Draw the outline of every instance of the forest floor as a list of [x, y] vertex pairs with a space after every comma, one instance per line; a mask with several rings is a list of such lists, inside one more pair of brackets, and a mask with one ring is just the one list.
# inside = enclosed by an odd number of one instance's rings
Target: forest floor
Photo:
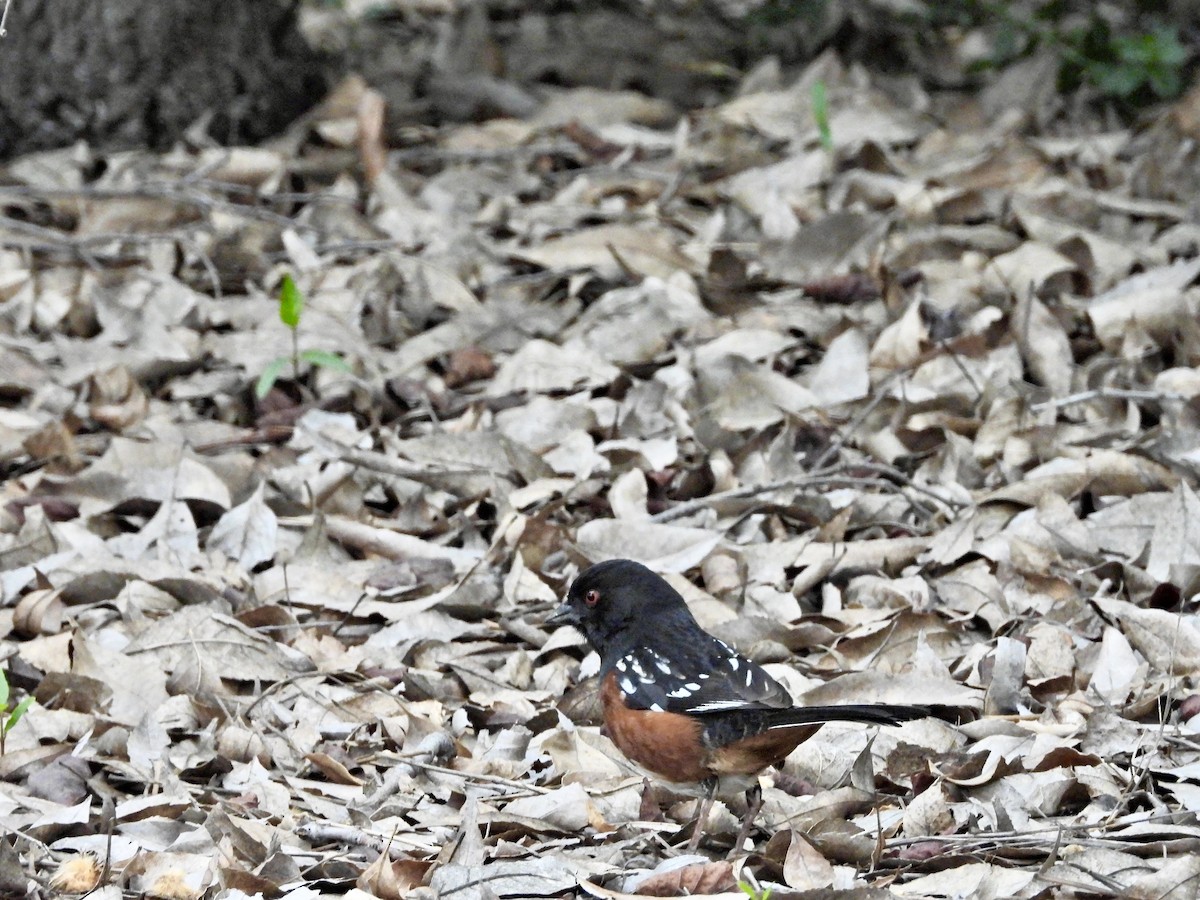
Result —
[[[686, 113], [636, 92], [548, 87], [529, 116], [413, 130], [405, 146], [383, 145], [383, 98], [353, 78], [286, 134], [262, 147], [97, 154], [82, 147], [13, 159], [0, 171], [0, 625], [8, 707], [35, 698], [4, 730], [0, 768], [0, 886], [7, 892], [228, 896], [531, 897], [693, 894], [847, 897], [1195, 897], [1200, 876], [1200, 631], [1195, 596], [1200, 586], [1200, 229], [1193, 186], [1200, 90], [1134, 129], [1064, 124], [1047, 73], [1031, 60], [979, 91], [930, 96], [915, 81], [879, 78], [830, 54], [793, 73], [766, 63], [743, 76], [723, 103]], [[696, 801], [661, 789], [655, 798], [597, 726], [593, 657], [575, 631], [542, 623], [581, 567], [612, 556], [641, 559], [685, 594], [697, 616], [811, 703], [938, 700], [975, 709], [974, 722], [826, 727], [763, 781], [766, 800], [751, 852], [726, 861], [742, 806], [719, 804], [698, 857], [683, 854]]]

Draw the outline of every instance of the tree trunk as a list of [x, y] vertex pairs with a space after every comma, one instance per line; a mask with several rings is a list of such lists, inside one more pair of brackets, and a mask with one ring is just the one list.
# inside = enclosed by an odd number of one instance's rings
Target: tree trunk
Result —
[[319, 61], [296, 31], [293, 4], [276, 0], [14, 0], [8, 12], [5, 37], [0, 40], [0, 157], [42, 148], [61, 146], [82, 138], [103, 147], [168, 146], [205, 114], [208, 134], [222, 142], [251, 142], [272, 134], [321, 97], [324, 88]]

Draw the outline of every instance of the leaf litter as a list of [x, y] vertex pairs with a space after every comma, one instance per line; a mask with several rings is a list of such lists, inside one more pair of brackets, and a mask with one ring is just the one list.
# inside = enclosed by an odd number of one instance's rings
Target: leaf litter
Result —
[[[8, 163], [0, 193], [1, 597], [4, 665], [15, 694], [37, 702], [8, 732], [0, 766], [5, 884], [189, 898], [206, 894], [507, 897], [738, 894], [738, 883], [869, 896], [1193, 896], [1200, 799], [1197, 455], [1200, 451], [1200, 262], [1191, 213], [1128, 149], [1133, 136], [1084, 124], [1046, 134], [1017, 114], [979, 116], [996, 94], [901, 102], [871, 75], [828, 54], [790, 79], [756, 72], [728, 103], [682, 116], [645, 96], [589, 90], [595, 116], [578, 119], [568, 90], [528, 117], [447, 126], [418, 135], [420, 156], [386, 155], [380, 97], [355, 78], [275, 147], [119, 153], [51, 152]], [[638, 558], [671, 579], [700, 617], [811, 703], [936, 699], [982, 713], [959, 727], [928, 720], [878, 732], [828, 725], [765, 780], [754, 855], [724, 861], [741, 807], [718, 805], [705, 857], [678, 856], [694, 800], [661, 786], [650, 791], [598, 728], [594, 658], [571, 629], [544, 630], [543, 618], [581, 566], [609, 557]], [[297, 343], [350, 364], [284, 372], [261, 401], [252, 388], [272, 359], [293, 352], [273, 299], [291, 278], [306, 296]], [[834, 151], [825, 150], [808, 108], [814, 80], [827, 86]], [[1164, 116], [1196, 108], [1195, 90]]]

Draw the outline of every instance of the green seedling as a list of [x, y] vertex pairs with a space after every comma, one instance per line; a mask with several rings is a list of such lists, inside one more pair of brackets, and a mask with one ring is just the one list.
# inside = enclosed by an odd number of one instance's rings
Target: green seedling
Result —
[[772, 893], [772, 889], [763, 889], [756, 884], [752, 884], [746, 881], [740, 881], [736, 884], [740, 890], [747, 895], [750, 900], [769, 900]]
[[1148, 90], [1157, 100], [1169, 99], [1178, 95], [1182, 88], [1182, 73], [1190, 53], [1181, 43], [1176, 29], [1164, 27], [1145, 33], [1110, 36], [1101, 58], [1083, 58], [1079, 63], [1086, 77], [1105, 93], [1123, 100], [1131, 99], [1140, 92]]
[[832, 155], [834, 147], [830, 123], [827, 89], [824, 81], [817, 79], [811, 86], [810, 94], [812, 114], [818, 129], [821, 144], [824, 149]]
[[969, 28], [988, 24], [993, 37], [993, 55], [982, 67], [999, 67], [1042, 48], [1057, 58], [1059, 89], [1071, 92], [1087, 82], [1128, 113], [1155, 102], [1175, 98], [1181, 93], [1194, 52], [1182, 41], [1179, 25], [1162, 23], [1149, 15], [1135, 15], [1118, 30], [1094, 4], [1085, 19], [1072, 14], [1072, 6], [1057, 0], [1048, 0], [1030, 5], [1028, 15], [1013, 13], [1013, 4], [981, 0], [973, 0], [957, 8], [956, 24]]
[[329, 351], [314, 349], [299, 351], [299, 331], [305, 300], [303, 295], [290, 274], [285, 274], [281, 283], [279, 299], [279, 315], [281, 322], [292, 331], [292, 352], [290, 356], [276, 357], [265, 367], [256, 384], [255, 395], [260, 400], [266, 396], [290, 362], [294, 379], [298, 380], [302, 362], [318, 367], [329, 368], [344, 372], [350, 372], [350, 365], [339, 355]]
[[6, 674], [0, 669], [0, 756], [6, 752], [6, 740], [8, 735], [21, 719], [35, 700], [32, 696], [28, 696], [13, 708], [9, 710], [10, 688]]

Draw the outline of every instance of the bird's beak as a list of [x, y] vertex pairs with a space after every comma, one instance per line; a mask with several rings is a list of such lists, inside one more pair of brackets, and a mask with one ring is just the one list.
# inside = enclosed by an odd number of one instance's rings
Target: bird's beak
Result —
[[582, 619], [578, 612], [569, 602], [563, 601], [545, 621], [546, 625], [558, 625], [563, 624], [577, 626], [581, 623]]

